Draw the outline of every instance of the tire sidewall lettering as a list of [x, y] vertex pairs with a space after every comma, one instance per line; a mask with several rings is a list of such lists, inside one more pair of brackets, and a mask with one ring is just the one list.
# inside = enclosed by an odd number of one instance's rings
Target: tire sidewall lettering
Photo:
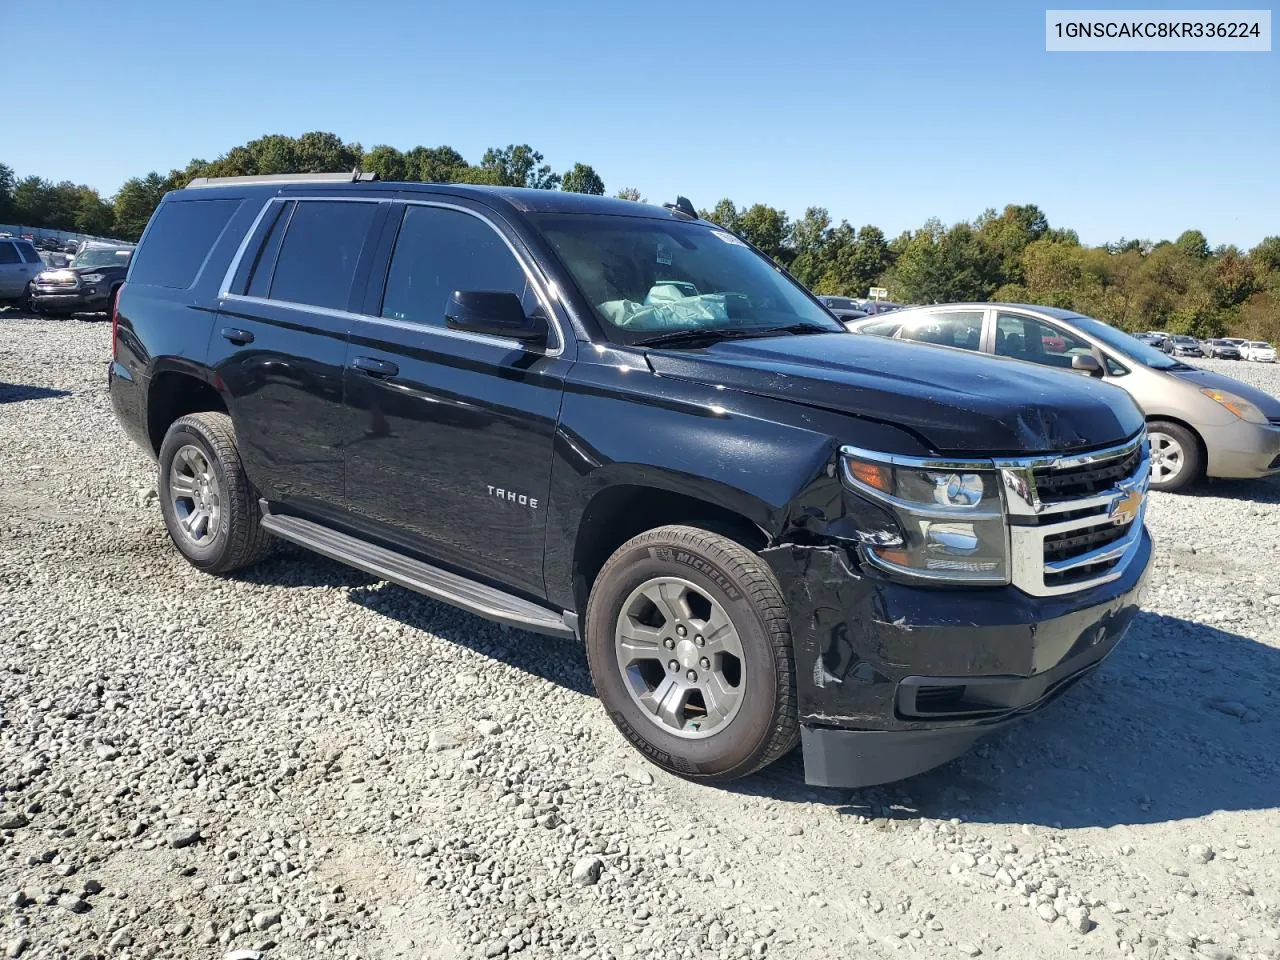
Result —
[[742, 598], [741, 593], [725, 573], [713, 564], [685, 549], [660, 546], [650, 546], [647, 551], [650, 557], [658, 561], [681, 564], [700, 573], [718, 588], [728, 600], [736, 602]]

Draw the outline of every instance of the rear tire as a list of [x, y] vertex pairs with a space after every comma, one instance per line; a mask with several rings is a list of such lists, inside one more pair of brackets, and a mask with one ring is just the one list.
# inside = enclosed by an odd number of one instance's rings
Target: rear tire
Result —
[[253, 564], [268, 554], [274, 541], [261, 526], [257, 496], [243, 469], [230, 416], [219, 412], [203, 412], [181, 417], [170, 426], [160, 448], [157, 490], [167, 530], [176, 547], [193, 566], [210, 573], [224, 573]]
[[729, 781], [763, 768], [794, 748], [799, 736], [791, 631], [780, 587], [767, 565], [747, 548], [723, 536], [689, 526], [666, 526], [641, 534], [621, 546], [604, 565], [594, 583], [587, 608], [585, 635], [588, 661], [596, 691], [618, 730], [656, 766], [693, 781]]
[[1205, 468], [1205, 457], [1198, 437], [1192, 432], [1179, 424], [1167, 421], [1150, 421], [1147, 428], [1151, 451], [1151, 489], [1166, 492], [1177, 492], [1202, 479]]

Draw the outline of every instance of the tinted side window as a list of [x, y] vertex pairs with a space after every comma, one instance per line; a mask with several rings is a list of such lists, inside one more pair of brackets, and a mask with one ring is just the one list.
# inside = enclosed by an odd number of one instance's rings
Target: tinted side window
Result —
[[164, 202], [156, 212], [147, 232], [146, 243], [137, 251], [130, 278], [130, 282], [179, 289], [189, 288], [195, 281], [214, 244], [241, 202], [237, 199]]
[[21, 261], [13, 243], [7, 242], [0, 242], [0, 264], [5, 264], [20, 263]]
[[493, 228], [475, 216], [454, 210], [421, 206], [408, 206], [405, 212], [388, 273], [381, 314], [385, 317], [443, 327], [448, 300], [455, 291], [503, 291], [520, 295], [528, 311], [536, 303], [524, 272], [509, 248]]
[[932, 313], [897, 321], [903, 325], [896, 336], [900, 339], [936, 344], [976, 351], [980, 348], [984, 314], [981, 310]]
[[269, 298], [339, 310], [347, 310], [357, 264], [377, 208], [377, 203], [336, 201], [298, 201], [280, 249], [270, 287]]
[[995, 354], [1063, 369], [1071, 369], [1072, 357], [1078, 354], [1092, 354], [1092, 349], [1088, 343], [1054, 326], [1034, 318], [1013, 314], [1000, 313], [997, 317]]
[[246, 292], [249, 296], [266, 297], [269, 291], [277, 255], [295, 205], [292, 201], [284, 204], [274, 204], [268, 215], [272, 220], [258, 251], [246, 268], [249, 272]]
[[20, 256], [28, 263], [43, 263], [40, 257], [34, 246], [28, 243], [17, 243], [15, 245]]
[[886, 337], [892, 337], [902, 325], [901, 321], [896, 319], [889, 319], [864, 324], [858, 327], [858, 332], [864, 334]]

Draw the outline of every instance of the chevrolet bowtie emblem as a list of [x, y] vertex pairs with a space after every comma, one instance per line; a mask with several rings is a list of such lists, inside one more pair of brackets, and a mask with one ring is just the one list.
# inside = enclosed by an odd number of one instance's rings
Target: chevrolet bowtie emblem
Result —
[[1109, 513], [1109, 519], [1117, 526], [1128, 524], [1135, 520], [1138, 515], [1143, 503], [1144, 495], [1142, 491], [1137, 489], [1131, 489], [1113, 501]]

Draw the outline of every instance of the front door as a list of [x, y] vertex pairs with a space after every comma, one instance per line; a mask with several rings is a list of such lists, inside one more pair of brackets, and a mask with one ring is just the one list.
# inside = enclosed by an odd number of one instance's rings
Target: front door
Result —
[[229, 409], [248, 474], [265, 498], [307, 509], [342, 510], [344, 494], [343, 440], [349, 430], [343, 396], [343, 373], [352, 318], [350, 311], [353, 291], [365, 289], [359, 271], [373, 255], [371, 241], [388, 205], [373, 201], [303, 198], [270, 202], [238, 264], [228, 293], [223, 297], [210, 339], [209, 360], [230, 395]]
[[553, 445], [565, 371], [564, 340], [554, 324], [550, 346], [536, 351], [508, 338], [461, 333], [445, 328], [445, 307], [453, 291], [504, 291], [519, 294], [527, 310], [550, 308], [516, 238], [504, 235], [482, 210], [455, 205], [407, 202], [392, 209], [364, 312], [354, 325], [345, 387], [354, 422], [346, 446], [347, 496], [350, 509], [378, 535], [401, 542], [447, 564], [537, 596], [543, 594], [542, 558]]

